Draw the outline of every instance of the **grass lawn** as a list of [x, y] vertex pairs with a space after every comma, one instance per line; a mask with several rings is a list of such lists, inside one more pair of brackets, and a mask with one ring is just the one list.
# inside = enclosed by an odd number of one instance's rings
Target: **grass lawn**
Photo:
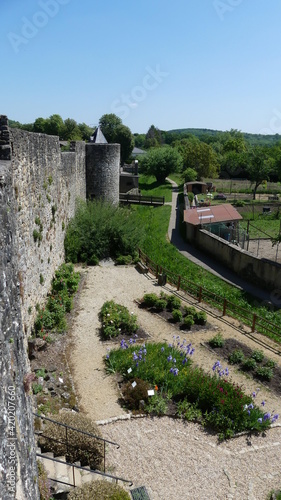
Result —
[[165, 197], [165, 202], [172, 202], [172, 185], [167, 181], [163, 184], [157, 182], [154, 176], [149, 176], [141, 174], [139, 178], [139, 188], [141, 191], [142, 195], [147, 196], [152, 196]]

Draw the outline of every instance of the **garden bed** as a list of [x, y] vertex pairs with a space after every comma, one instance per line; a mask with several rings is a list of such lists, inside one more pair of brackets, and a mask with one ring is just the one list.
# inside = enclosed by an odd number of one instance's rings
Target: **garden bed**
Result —
[[[220, 347], [212, 347], [213, 352], [218, 353], [218, 358], [222, 358], [228, 360], [233, 353], [238, 351], [242, 351], [244, 358], [244, 360], [252, 357], [254, 352], [250, 347], [245, 344], [240, 342], [234, 338], [230, 338], [225, 340], [223, 345]], [[233, 363], [240, 371], [246, 374], [251, 376], [256, 379], [260, 382], [264, 384], [271, 390], [275, 392], [276, 394], [281, 395], [281, 368], [277, 365], [272, 368], [273, 374], [272, 378], [269, 380], [262, 380], [260, 376], [259, 378], [256, 373], [256, 368], [247, 370], [243, 369], [243, 360], [239, 363]], [[266, 367], [266, 364], [270, 361], [269, 358], [264, 357], [261, 361], [256, 363], [256, 367]], [[207, 346], [210, 348], [210, 345]]]

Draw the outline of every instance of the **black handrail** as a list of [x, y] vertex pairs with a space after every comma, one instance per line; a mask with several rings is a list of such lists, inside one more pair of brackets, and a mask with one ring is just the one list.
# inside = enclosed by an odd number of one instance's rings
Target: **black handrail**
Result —
[[[92, 474], [96, 474], [116, 480], [116, 484], [118, 481], [124, 481], [122, 482], [130, 483], [129, 486], [133, 486], [133, 482], [124, 478], [101, 472], [102, 471], [93, 470], [85, 467], [79, 466], [75, 464], [57, 459], [57, 458], [46, 456], [44, 454], [36, 453], [36, 456], [41, 458], [55, 462], [81, 470], [83, 470], [87, 472]], [[56, 479], [51, 478], [47, 478], [55, 482], [57, 482], [71, 486], [76, 487], [75, 482], [75, 476], [73, 473], [74, 482], [73, 484], [61, 481]]]
[[68, 455], [68, 451], [69, 447], [71, 447], [77, 449], [82, 449], [78, 446], [68, 443], [68, 437], [67, 433], [68, 429], [78, 432], [78, 433], [86, 435], [94, 439], [95, 439], [99, 440], [103, 442], [103, 450], [104, 470], [105, 473], [105, 443], [111, 444], [115, 446], [117, 446], [117, 450], [121, 446], [117, 443], [108, 440], [101, 437], [81, 430], [63, 423], [55, 421], [55, 420], [49, 418], [38, 414], [34, 412], [33, 413], [34, 416], [51, 422], [57, 425], [65, 428], [66, 433], [66, 437], [65, 442], [45, 435], [40, 432], [35, 432], [35, 434], [40, 435], [50, 441], [55, 441], [66, 445], [66, 452]]

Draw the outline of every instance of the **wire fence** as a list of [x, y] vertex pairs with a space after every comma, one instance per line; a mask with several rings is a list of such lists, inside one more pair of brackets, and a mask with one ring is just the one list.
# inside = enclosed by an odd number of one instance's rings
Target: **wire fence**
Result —
[[203, 302], [215, 308], [222, 313], [222, 316], [229, 316], [242, 322], [246, 325], [250, 327], [252, 332], [256, 332], [264, 334], [270, 337], [281, 338], [280, 325], [270, 322], [266, 319], [244, 308], [233, 303], [227, 299], [218, 295], [203, 287], [181, 276], [176, 274], [157, 264], [153, 261], [143, 252], [139, 248], [139, 258], [146, 266], [150, 273], [155, 275], [157, 279], [161, 275], [166, 277], [165, 281], [177, 288], [177, 292], [181, 290], [187, 293], [196, 299], [199, 303]]

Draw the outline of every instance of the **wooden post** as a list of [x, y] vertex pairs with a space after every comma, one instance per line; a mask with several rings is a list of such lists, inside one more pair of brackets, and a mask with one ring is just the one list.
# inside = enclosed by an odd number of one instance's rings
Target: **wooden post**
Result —
[[178, 278], [177, 291], [181, 290], [180, 289], [181, 276], [179, 274]]
[[156, 270], [156, 278], [158, 278], [158, 271], [159, 273], [158, 269], [158, 265], [157, 263]]
[[252, 334], [255, 330], [255, 328], [257, 316], [254, 312], [253, 317], [252, 330]]
[[228, 300], [224, 299], [223, 308], [223, 314], [221, 315], [225, 316], [226, 315], [227, 301]]
[[202, 287], [200, 285], [199, 291], [199, 295], [198, 300], [199, 304], [202, 300]]

